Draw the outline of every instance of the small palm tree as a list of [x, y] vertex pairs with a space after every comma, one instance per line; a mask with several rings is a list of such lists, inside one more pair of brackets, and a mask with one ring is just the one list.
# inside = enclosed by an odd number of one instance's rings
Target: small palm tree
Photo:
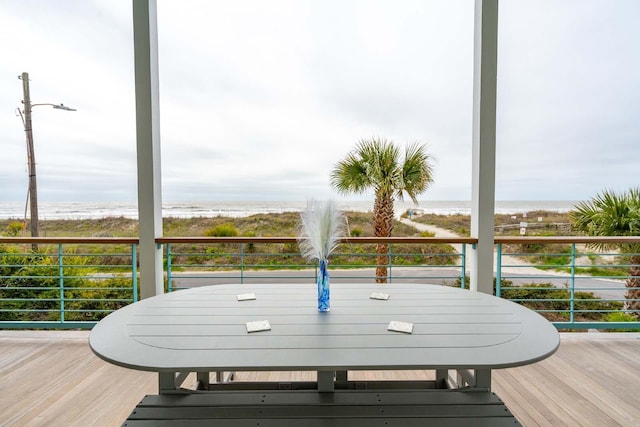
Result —
[[[574, 227], [592, 236], [638, 236], [640, 232], [640, 188], [635, 188], [621, 194], [606, 190], [589, 201], [579, 203], [569, 214]], [[621, 253], [629, 255], [630, 259], [629, 277], [626, 281], [627, 291], [625, 295], [625, 310], [632, 310], [636, 316], [640, 316], [640, 244], [608, 244], [600, 243], [589, 246], [599, 249], [606, 250], [614, 248], [619, 249]]]
[[[341, 194], [361, 194], [369, 190], [374, 190], [375, 198], [373, 213], [375, 237], [390, 237], [393, 229], [394, 211], [394, 199], [403, 200], [405, 192], [416, 204], [418, 195], [425, 191], [433, 183], [431, 157], [427, 154], [425, 145], [416, 143], [406, 145], [404, 158], [401, 158], [401, 151], [394, 143], [385, 139], [373, 138], [359, 141], [354, 149], [341, 161], [336, 164], [330, 176], [332, 186]], [[386, 259], [388, 251], [387, 244], [377, 244], [377, 256], [376, 283], [387, 283], [387, 274]]]

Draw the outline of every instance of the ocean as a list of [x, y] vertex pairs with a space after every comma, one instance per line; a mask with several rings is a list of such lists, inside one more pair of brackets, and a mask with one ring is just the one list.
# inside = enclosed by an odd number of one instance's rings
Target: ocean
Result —
[[[260, 213], [301, 212], [306, 206], [306, 201], [223, 201], [217, 202], [163, 203], [163, 217], [214, 217], [218, 216], [233, 217], [244, 217]], [[40, 202], [39, 207], [39, 220], [72, 219], [95, 219], [109, 217], [138, 218], [136, 203], [90, 202]], [[514, 214], [541, 210], [559, 212], [567, 212], [574, 207], [577, 201], [497, 201], [495, 207], [496, 214]], [[420, 209], [427, 213], [446, 215], [471, 213], [471, 201], [421, 201], [417, 206], [410, 202], [395, 201], [395, 212], [399, 215], [410, 209]], [[25, 204], [16, 202], [0, 202], [0, 219], [19, 219], [25, 217]], [[371, 212], [373, 207], [373, 200], [368, 201], [337, 201], [338, 208], [348, 211]]]

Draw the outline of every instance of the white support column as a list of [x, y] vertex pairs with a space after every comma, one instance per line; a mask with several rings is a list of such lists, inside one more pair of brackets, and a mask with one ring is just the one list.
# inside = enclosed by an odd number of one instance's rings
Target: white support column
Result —
[[495, 184], [496, 97], [497, 71], [498, 0], [475, 0], [474, 57], [473, 128], [472, 145], [472, 198], [471, 237], [478, 238], [478, 244], [470, 252], [469, 264], [470, 268], [471, 290], [492, 294], [493, 272]]
[[156, 0], [133, 0], [133, 15], [135, 75], [136, 114], [138, 192], [140, 271], [140, 298], [147, 298], [164, 292], [163, 277], [162, 250], [155, 244], [155, 237], [162, 237], [161, 171], [159, 105], [158, 50]]

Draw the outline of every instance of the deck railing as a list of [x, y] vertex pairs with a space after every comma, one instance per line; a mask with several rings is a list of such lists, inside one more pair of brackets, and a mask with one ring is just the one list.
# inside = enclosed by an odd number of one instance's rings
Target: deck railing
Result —
[[[317, 276], [317, 264], [308, 262], [301, 257], [297, 244], [297, 239], [292, 237], [267, 237], [263, 238], [241, 237], [168, 238], [157, 238], [158, 243], [164, 245], [167, 285], [169, 291], [207, 284], [226, 283], [257, 283], [276, 280], [292, 283], [299, 282], [313, 283]], [[332, 282], [375, 282], [375, 269], [378, 264], [377, 243], [387, 244], [387, 252], [383, 255], [387, 269], [387, 283], [408, 282], [430, 283], [434, 281], [462, 286], [468, 281], [465, 255], [467, 246], [477, 241], [471, 238], [355, 238], [342, 239], [342, 244], [331, 257], [329, 266]], [[458, 252], [450, 247], [452, 243], [462, 246]]]
[[[90, 328], [106, 314], [138, 299], [137, 238], [0, 238], [0, 328]], [[627, 304], [625, 282], [630, 279], [628, 254], [592, 252], [583, 246], [603, 239], [581, 237], [496, 237], [496, 295], [527, 305], [546, 316], [559, 328], [638, 329], [640, 324], [634, 316], [639, 313]], [[156, 242], [164, 247], [166, 291], [218, 283], [254, 283], [274, 281], [293, 283], [314, 283], [317, 273], [316, 266], [299, 257], [296, 239], [291, 237], [205, 237], [173, 238], [158, 238]], [[435, 283], [453, 286], [470, 287], [466, 258], [469, 247], [478, 241], [472, 238], [350, 238], [344, 240], [329, 262], [332, 282], [374, 282], [378, 259], [377, 244], [386, 243], [389, 250], [384, 254], [388, 281], [391, 285], [402, 282]], [[609, 243], [640, 243], [640, 238], [607, 238]], [[38, 253], [30, 250], [33, 243], [38, 243]]]
[[640, 237], [612, 237], [550, 236], [546, 237], [496, 237], [496, 278], [495, 295], [520, 303], [525, 303], [554, 322], [557, 328], [568, 328], [627, 329], [640, 327], [637, 321], [640, 312], [637, 308], [640, 304], [640, 286], [628, 294], [627, 281], [640, 278], [631, 274], [632, 266], [631, 259], [640, 255], [636, 253], [624, 253], [614, 250], [603, 252], [592, 249], [594, 245], [627, 246], [640, 245]]
[[[138, 239], [132, 238], [0, 238], [0, 328], [89, 328], [107, 314], [138, 299], [138, 273], [137, 251]], [[33, 244], [37, 244], [37, 253], [31, 249]]]

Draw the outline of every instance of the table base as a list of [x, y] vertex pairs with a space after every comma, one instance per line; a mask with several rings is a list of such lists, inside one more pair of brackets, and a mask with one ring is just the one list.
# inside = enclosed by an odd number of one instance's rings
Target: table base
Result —
[[[315, 390], [322, 393], [328, 393], [338, 390], [359, 389], [357, 390], [378, 389], [454, 389], [472, 391], [491, 391], [491, 369], [452, 370], [437, 369], [435, 380], [352, 381], [348, 379], [348, 371], [317, 371], [317, 381], [295, 381], [279, 382], [273, 381], [263, 382], [241, 382], [233, 381], [233, 373], [217, 371], [215, 374], [216, 382], [210, 382], [210, 372], [197, 372], [196, 376], [198, 385], [196, 390], [200, 392], [226, 389], [227, 390]], [[159, 374], [159, 394], [187, 393], [194, 390], [180, 388], [190, 372], [164, 372]]]

